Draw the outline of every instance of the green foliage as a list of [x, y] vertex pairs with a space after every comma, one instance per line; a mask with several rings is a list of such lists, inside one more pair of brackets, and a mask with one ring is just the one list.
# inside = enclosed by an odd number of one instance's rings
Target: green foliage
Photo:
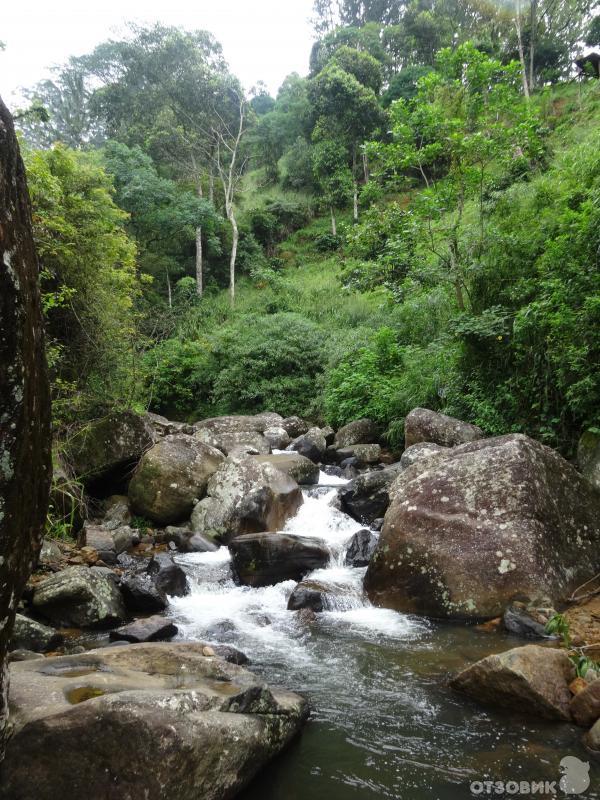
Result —
[[[440, 390], [448, 381], [453, 369], [452, 351], [436, 345], [399, 345], [397, 335], [393, 329], [384, 327], [377, 331], [368, 345], [350, 353], [329, 373], [325, 395], [326, 418], [333, 425], [338, 426], [362, 417], [368, 417], [388, 426], [404, 418], [411, 409], [420, 404], [435, 408], [440, 406]], [[390, 443], [394, 446], [399, 445], [403, 429], [395, 424], [390, 430]]]
[[279, 313], [266, 316], [242, 315], [202, 341], [166, 340], [146, 355], [146, 367], [152, 395], [152, 407], [162, 411], [175, 411], [180, 417], [194, 414], [198, 417], [221, 413], [252, 413], [275, 408], [282, 414], [302, 413], [312, 416], [318, 414], [323, 372], [327, 359], [326, 347], [327, 337], [315, 324], [295, 313]]
[[29, 187], [33, 206], [34, 235], [42, 266], [42, 289], [49, 343], [49, 359], [52, 369], [55, 421], [59, 423], [70, 421], [74, 413], [95, 413], [116, 403], [130, 402], [136, 393], [135, 354], [138, 345], [134, 304], [139, 288], [135, 267], [135, 246], [125, 232], [126, 214], [115, 205], [111, 180], [93, 154], [79, 153], [58, 145], [46, 152], [25, 151]]
[[574, 666], [577, 677], [585, 678], [590, 669], [600, 674], [600, 663], [586, 656], [581, 648], [573, 648], [571, 639], [569, 623], [563, 614], [557, 613], [548, 621], [545, 630], [548, 635], [556, 635], [561, 639], [561, 643], [564, 648], [570, 651], [569, 656]]

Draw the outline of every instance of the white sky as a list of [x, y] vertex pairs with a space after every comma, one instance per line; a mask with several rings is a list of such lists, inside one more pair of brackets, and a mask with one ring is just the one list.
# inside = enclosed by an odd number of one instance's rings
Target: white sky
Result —
[[69, 56], [87, 53], [97, 44], [122, 30], [125, 22], [152, 23], [156, 21], [189, 29], [205, 29], [211, 32], [222, 45], [225, 57], [233, 71], [248, 89], [261, 79], [274, 94], [286, 75], [292, 71], [307, 74], [312, 35], [309, 19], [312, 11], [312, 0], [198, 0], [185, 3], [180, 0], [12, 0], [5, 0], [0, 16], [0, 40], [6, 43], [6, 50], [0, 52], [0, 93], [8, 105], [18, 104], [18, 87], [29, 86], [48, 75], [48, 67], [64, 62]]

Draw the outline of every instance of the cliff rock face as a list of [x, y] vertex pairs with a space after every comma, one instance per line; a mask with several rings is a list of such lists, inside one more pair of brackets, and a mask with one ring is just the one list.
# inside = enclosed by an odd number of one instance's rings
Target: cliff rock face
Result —
[[46, 515], [51, 471], [50, 448], [50, 400], [44, 352], [43, 333], [38, 284], [38, 265], [32, 234], [30, 207], [23, 165], [9, 112], [0, 99], [0, 755], [3, 751], [8, 711], [6, 701], [8, 686], [5, 658], [19, 599], [41, 544], [43, 526]]

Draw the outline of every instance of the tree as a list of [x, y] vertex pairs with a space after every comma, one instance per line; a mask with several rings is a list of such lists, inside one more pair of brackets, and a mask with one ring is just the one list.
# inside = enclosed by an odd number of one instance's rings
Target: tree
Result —
[[219, 218], [211, 204], [191, 190], [172, 180], [159, 176], [153, 160], [137, 146], [130, 148], [125, 144], [109, 141], [102, 150], [102, 159], [107, 171], [113, 178], [116, 191], [115, 198], [118, 205], [130, 215], [127, 226], [135, 237], [138, 247], [137, 262], [140, 269], [166, 285], [168, 305], [172, 306], [172, 284], [189, 273], [193, 259], [191, 255], [196, 244], [196, 230], [200, 225], [209, 243], [214, 243], [219, 229]]
[[340, 68], [333, 59], [311, 83], [310, 94], [313, 103], [316, 122], [312, 138], [317, 142], [326, 140], [337, 143], [346, 149], [348, 163], [352, 163], [351, 170], [353, 190], [353, 207], [354, 219], [358, 220], [358, 178], [357, 174], [359, 147], [376, 129], [384, 124], [386, 117], [380, 106], [373, 90], [359, 82], [356, 77]]
[[241, 153], [242, 141], [248, 125], [248, 107], [242, 90], [235, 80], [221, 84], [220, 100], [215, 108], [215, 121], [212, 128], [214, 162], [222, 185], [226, 215], [232, 230], [232, 240], [229, 265], [229, 290], [231, 307], [235, 305], [235, 273], [239, 234], [235, 208], [235, 196], [245, 170], [246, 162]]
[[[454, 288], [457, 307], [462, 311], [466, 310], [469, 272], [486, 247], [485, 193], [488, 170], [501, 165], [514, 175], [529, 171], [543, 153], [536, 120], [527, 109], [519, 93], [520, 68], [517, 62], [504, 65], [479, 51], [469, 43], [455, 49], [442, 50], [438, 57], [438, 70], [420, 79], [418, 94], [412, 101], [396, 101], [391, 110], [394, 141], [390, 144], [375, 143], [369, 149], [379, 160], [379, 169], [388, 177], [394, 174], [406, 185], [408, 175], [425, 185], [411, 206], [422, 220], [429, 252], [434, 256]], [[478, 234], [474, 240], [464, 238], [466, 228], [465, 213], [469, 200], [474, 202]]]
[[25, 152], [33, 211], [34, 236], [42, 268], [41, 277], [55, 409], [55, 424], [70, 422], [75, 412], [99, 413], [117, 403], [135, 400], [137, 337], [134, 305], [139, 289], [135, 264], [136, 248], [125, 232], [127, 215], [114, 204], [112, 180], [100, 165], [98, 155], [70, 150], [60, 144], [50, 150]]
[[[216, 159], [214, 129], [220, 123], [214, 99], [221, 82], [231, 80], [218, 43], [205, 31], [187, 32], [157, 24], [151, 28], [132, 27], [133, 38], [107, 42], [97, 47], [92, 54], [81, 59], [89, 73], [103, 85], [94, 92], [92, 106], [103, 121], [111, 137], [130, 145], [139, 145], [148, 149], [157, 163], [167, 165], [174, 176], [194, 184], [198, 196], [202, 198], [208, 183], [208, 201], [214, 203], [214, 180], [216, 176]], [[196, 230], [196, 266], [197, 292], [201, 297], [203, 290], [203, 230], [199, 220]]]
[[27, 580], [40, 549], [47, 512], [51, 469], [51, 439], [49, 391], [44, 349], [44, 338], [38, 282], [38, 266], [32, 233], [31, 216], [24, 170], [10, 114], [0, 99], [0, 265], [0, 407], [2, 419], [0, 432], [0, 761], [3, 756], [8, 733], [8, 668], [6, 658], [16, 612]]
[[33, 89], [24, 90], [24, 95], [30, 102], [30, 111], [38, 113], [25, 113], [19, 116], [18, 124], [30, 145], [37, 148], [48, 148], [59, 142], [76, 149], [86, 146], [97, 146], [104, 140], [104, 134], [102, 126], [91, 110], [90, 103], [92, 92], [88, 85], [87, 77], [77, 59], [71, 59], [65, 66], [55, 71], [57, 77], [39, 82]]

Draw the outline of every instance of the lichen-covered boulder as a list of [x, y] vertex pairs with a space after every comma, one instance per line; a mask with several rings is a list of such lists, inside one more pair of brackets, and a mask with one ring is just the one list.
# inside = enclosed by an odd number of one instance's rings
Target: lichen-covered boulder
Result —
[[573, 664], [564, 650], [543, 647], [536, 645], [527, 645], [489, 656], [468, 667], [451, 680], [451, 687], [482, 703], [496, 706], [547, 719], [569, 721], [571, 717], [570, 708], [571, 696], [569, 685], [575, 675]]
[[262, 433], [252, 430], [217, 430], [202, 428], [195, 432], [194, 438], [199, 441], [219, 450], [223, 455], [240, 456], [247, 454], [268, 454], [272, 450], [268, 439]]
[[589, 429], [581, 437], [578, 444], [577, 459], [580, 470], [585, 477], [598, 488], [600, 489], [600, 434]]
[[306, 700], [282, 689], [271, 689], [244, 668], [215, 657], [213, 650], [200, 643], [147, 643], [93, 651], [80, 655], [11, 664], [11, 706], [14, 710], [14, 730], [0, 774], [3, 798], [10, 800], [80, 800], [104, 800], [122, 798], [134, 800], [221, 800], [235, 796], [269, 760], [282, 751], [302, 726], [308, 715]]
[[335, 435], [334, 444], [340, 448], [347, 447], [356, 444], [363, 443], [367, 444], [376, 443], [379, 437], [379, 428], [375, 422], [367, 418], [363, 418], [352, 422], [340, 428]]
[[389, 489], [398, 476], [402, 466], [398, 463], [381, 470], [366, 473], [355, 478], [338, 490], [338, 494], [340, 501], [341, 509], [358, 521], [364, 524], [371, 524], [374, 520], [383, 516], [387, 510], [389, 503]]
[[326, 440], [319, 428], [315, 427], [309, 429], [306, 433], [294, 439], [285, 450], [297, 452], [315, 463], [322, 462], [327, 448]]
[[405, 469], [416, 463], [425, 461], [429, 456], [438, 454], [444, 451], [451, 449], [431, 442], [420, 442], [407, 448], [402, 454], [400, 461], [401, 467]]
[[478, 440], [484, 438], [484, 433], [479, 427], [431, 410], [422, 408], [416, 408], [409, 413], [405, 419], [405, 449], [422, 442], [427, 442], [450, 447]]
[[10, 650], [26, 650], [36, 652], [41, 652], [51, 650], [61, 644], [64, 637], [52, 628], [23, 615], [17, 613], [15, 620], [10, 646]]
[[309, 572], [326, 566], [331, 555], [323, 543], [313, 538], [288, 535], [284, 533], [257, 533], [238, 537], [229, 543], [229, 548], [232, 558], [232, 570], [237, 581], [242, 584], [254, 587], [266, 586], [289, 580], [299, 580]]
[[368, 444], [361, 443], [337, 449], [336, 454], [336, 460], [342, 462], [348, 459], [354, 459], [356, 466], [361, 467], [378, 463], [381, 459], [381, 447], [377, 444]]
[[371, 560], [364, 582], [370, 598], [376, 605], [443, 618], [474, 619], [498, 617], [513, 600], [529, 599], [533, 605], [554, 606], [584, 582], [600, 571], [600, 493], [557, 453], [520, 433], [471, 443], [431, 456], [424, 467], [418, 463], [400, 473], [390, 490], [391, 499], [376, 552]]
[[225, 457], [221, 451], [192, 437], [183, 434], [166, 436], [144, 454], [129, 484], [129, 501], [134, 512], [155, 522], [160, 525], [169, 525], [189, 518], [196, 502], [204, 496], [209, 479], [224, 461]]
[[300, 485], [313, 485], [318, 484], [320, 472], [318, 465], [309, 459], [297, 452], [288, 452], [254, 457], [260, 463], [267, 463], [280, 470], [281, 470]]
[[259, 463], [253, 456], [239, 460], [227, 459], [209, 480], [206, 497], [195, 506], [191, 519], [192, 530], [226, 542], [241, 534], [280, 530], [301, 505], [303, 498], [298, 484], [282, 471], [269, 464]]
[[273, 450], [283, 450], [290, 444], [291, 438], [285, 429], [280, 426], [266, 428], [263, 435]]
[[67, 457], [78, 480], [87, 485], [103, 480], [120, 481], [135, 466], [142, 456], [155, 442], [156, 436], [147, 418], [132, 411], [113, 412], [100, 420], [93, 421], [81, 429], [68, 440], [66, 448]]
[[121, 594], [115, 581], [103, 569], [72, 566], [49, 577], [36, 585], [33, 595], [33, 606], [37, 612], [58, 625], [73, 627], [92, 627], [110, 625], [125, 619], [126, 614]]

